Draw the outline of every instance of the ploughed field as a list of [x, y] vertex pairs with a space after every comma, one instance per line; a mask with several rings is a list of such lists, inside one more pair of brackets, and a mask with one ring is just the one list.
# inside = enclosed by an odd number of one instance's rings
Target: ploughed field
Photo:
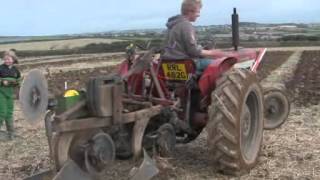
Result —
[[[263, 144], [258, 165], [248, 174], [242, 175], [239, 179], [320, 179], [320, 109], [319, 105], [320, 95], [318, 91], [320, 87], [319, 73], [320, 63], [320, 51], [304, 51], [296, 69], [292, 66], [293, 75], [280, 82], [284, 84], [289, 89], [288, 93], [293, 101], [289, 118], [281, 127], [275, 130], [265, 131]], [[50, 160], [48, 146], [43, 123], [36, 126], [30, 126], [24, 119], [17, 104], [15, 112], [15, 125], [18, 137], [9, 142], [5, 141], [0, 142], [0, 179], [21, 179], [45, 169], [51, 168], [53, 164]], [[50, 93], [57, 94], [62, 94], [66, 81], [69, 88], [84, 88], [87, 80], [91, 77], [108, 74], [114, 70], [122, 58], [121, 54], [109, 56], [105, 54], [101, 55], [96, 54], [85, 56], [68, 56], [46, 57], [22, 60], [20, 64], [23, 74], [34, 67], [44, 70], [48, 79]], [[171, 179], [238, 179], [238, 177], [226, 176], [215, 172], [215, 166], [211, 164], [206, 143], [206, 132], [203, 132], [197, 140], [185, 145], [177, 145], [176, 152], [172, 158], [164, 159], [156, 159], [161, 172], [154, 179], [166, 180]], [[258, 72], [258, 78], [263, 82], [269, 75], [277, 74], [276, 70], [287, 62], [293, 51], [287, 50], [283, 51], [268, 51]], [[106, 179], [127, 179], [130, 169], [137, 164], [130, 160], [128, 161], [116, 161], [114, 166], [107, 173]]]
[[314, 105], [318, 105], [320, 101], [320, 51], [307, 51], [302, 54], [302, 55], [301, 59], [295, 72], [294, 75], [291, 80], [287, 82], [286, 86], [294, 96], [294, 99], [298, 105], [303, 106]]
[[21, 63], [19, 68], [24, 72], [28, 72], [28, 70], [33, 69], [41, 69], [46, 75], [48, 82], [49, 90], [51, 94], [57, 95], [61, 95], [64, 91], [65, 87], [65, 83], [67, 83], [67, 89], [80, 89], [86, 87], [86, 83], [90, 77], [93, 77], [102, 75], [106, 75], [116, 70], [118, 64], [120, 63], [124, 56], [118, 53], [110, 53], [108, 54], [92, 54], [75, 56], [70, 56], [62, 57], [64, 56], [50, 57], [43, 57], [42, 60], [38, 58], [32, 59], [27, 59]]
[[280, 66], [287, 61], [289, 57], [293, 52], [291, 51], [281, 51], [277, 52], [267, 52], [262, 61], [260, 66], [258, 68], [258, 72], [257, 74], [259, 79], [261, 80], [265, 78], [275, 69]]

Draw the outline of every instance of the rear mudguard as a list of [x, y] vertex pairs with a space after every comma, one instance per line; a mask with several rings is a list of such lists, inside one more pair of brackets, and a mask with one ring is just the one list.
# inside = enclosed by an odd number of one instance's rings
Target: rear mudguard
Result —
[[216, 80], [225, 72], [231, 68], [238, 60], [235, 58], [219, 58], [221, 59], [212, 60], [212, 62], [205, 70], [201, 76], [198, 83], [199, 87], [200, 90], [203, 97], [208, 96], [211, 92], [211, 91], [215, 89], [216, 84]]
[[[244, 49], [240, 51], [239, 52], [239, 56], [222, 58], [214, 60], [212, 62], [205, 70], [202, 75], [198, 83], [202, 96], [207, 96], [215, 89], [216, 81], [222, 74], [230, 69], [234, 64], [239, 63], [250, 60], [250, 56], [248, 56], [255, 52], [251, 50], [253, 49]], [[259, 55], [255, 56], [254, 63], [251, 65], [250, 70], [255, 73], [256, 73], [259, 66], [267, 50], [266, 48], [262, 48], [258, 49], [258, 54]], [[245, 59], [241, 58], [241, 55], [245, 57]]]

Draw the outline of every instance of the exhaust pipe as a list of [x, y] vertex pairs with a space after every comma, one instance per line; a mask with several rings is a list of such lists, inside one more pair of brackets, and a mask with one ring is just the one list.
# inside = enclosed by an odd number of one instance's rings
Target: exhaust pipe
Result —
[[232, 20], [232, 41], [234, 48], [235, 51], [237, 51], [239, 46], [239, 17], [236, 11], [236, 8], [233, 9]]

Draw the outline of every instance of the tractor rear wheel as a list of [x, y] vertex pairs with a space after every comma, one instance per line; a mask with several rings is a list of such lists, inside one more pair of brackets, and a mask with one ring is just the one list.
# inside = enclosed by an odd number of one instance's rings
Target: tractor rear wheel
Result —
[[257, 162], [258, 156], [262, 142], [264, 121], [263, 120], [263, 95], [261, 86], [259, 84], [255, 74], [245, 69], [233, 69], [226, 73], [217, 81], [216, 88], [211, 95], [211, 104], [208, 109], [209, 119], [206, 129], [208, 134], [208, 139], [207, 141], [212, 158], [216, 168], [220, 172], [228, 174], [237, 175], [247, 172], [255, 166]]

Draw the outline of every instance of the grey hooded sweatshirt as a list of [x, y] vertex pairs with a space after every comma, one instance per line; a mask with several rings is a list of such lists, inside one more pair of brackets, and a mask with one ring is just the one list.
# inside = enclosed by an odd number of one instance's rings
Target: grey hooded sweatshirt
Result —
[[162, 59], [177, 59], [200, 58], [201, 54], [202, 47], [197, 44], [195, 29], [191, 23], [183, 16], [182, 15], [178, 15], [172, 17], [168, 19], [168, 21], [166, 25], [168, 29], [167, 30], [166, 38], [165, 43], [165, 48], [163, 56], [162, 54]]

